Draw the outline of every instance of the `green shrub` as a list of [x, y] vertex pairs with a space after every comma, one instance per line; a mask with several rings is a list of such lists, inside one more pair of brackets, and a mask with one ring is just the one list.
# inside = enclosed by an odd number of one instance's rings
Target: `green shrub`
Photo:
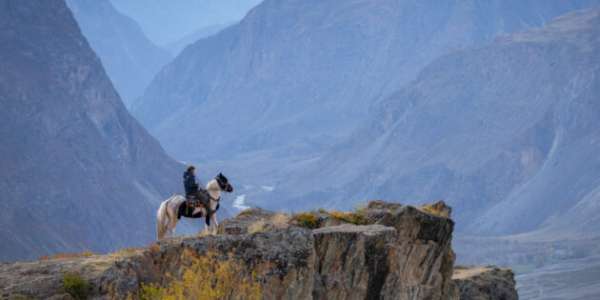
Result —
[[68, 273], [63, 275], [63, 287], [64, 291], [70, 295], [75, 299], [80, 300], [87, 299], [90, 287], [88, 282], [81, 277], [78, 274]]
[[295, 215], [292, 219], [294, 221], [299, 225], [297, 226], [306, 227], [304, 228], [314, 229], [319, 227], [320, 223], [318, 216], [313, 212], [303, 212], [305, 213], [300, 213]]

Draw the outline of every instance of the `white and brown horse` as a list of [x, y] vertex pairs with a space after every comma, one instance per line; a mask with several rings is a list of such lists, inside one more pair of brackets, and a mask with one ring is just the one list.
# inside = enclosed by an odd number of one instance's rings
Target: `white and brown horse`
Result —
[[172, 236], [177, 223], [180, 217], [196, 218], [200, 218], [204, 217], [206, 225], [204, 229], [205, 233], [216, 234], [218, 225], [216, 213], [219, 207], [219, 203], [221, 199], [221, 192], [232, 192], [233, 188], [224, 175], [219, 173], [216, 177], [208, 182], [206, 186], [206, 190], [208, 194], [209, 199], [210, 212], [204, 207], [187, 207], [186, 197], [179, 195], [174, 195], [162, 202], [157, 212], [157, 239], [160, 240], [167, 236]]

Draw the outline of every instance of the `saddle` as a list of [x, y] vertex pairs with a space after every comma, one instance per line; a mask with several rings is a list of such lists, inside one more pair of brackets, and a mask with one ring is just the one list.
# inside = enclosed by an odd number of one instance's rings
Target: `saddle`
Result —
[[195, 209], [200, 207], [204, 208], [208, 215], [211, 215], [210, 208], [210, 196], [208, 192], [204, 189], [199, 189], [195, 194], [187, 195], [186, 197], [186, 201], [180, 205], [177, 216], [179, 220], [183, 216], [190, 218], [200, 218], [204, 216], [201, 212], [194, 214]]

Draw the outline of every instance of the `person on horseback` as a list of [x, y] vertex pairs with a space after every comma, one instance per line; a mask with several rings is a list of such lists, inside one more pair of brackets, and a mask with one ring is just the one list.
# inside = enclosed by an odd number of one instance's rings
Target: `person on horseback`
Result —
[[195, 167], [191, 164], [186, 170], [183, 175], [184, 186], [185, 192], [186, 202], [185, 209], [189, 209], [193, 211], [197, 207], [204, 207], [209, 217], [212, 212], [210, 208], [210, 197], [208, 193], [205, 189], [201, 187], [196, 179], [195, 175]]
[[198, 193], [199, 185], [195, 177], [195, 167], [192, 165], [190, 165], [183, 174], [183, 180], [186, 198], [190, 200], [196, 197], [197, 193]]

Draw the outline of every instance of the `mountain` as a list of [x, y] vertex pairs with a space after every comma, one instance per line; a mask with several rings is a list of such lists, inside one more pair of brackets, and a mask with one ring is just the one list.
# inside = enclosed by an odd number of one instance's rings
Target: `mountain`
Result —
[[176, 41], [165, 46], [175, 57], [187, 46], [192, 44], [201, 39], [215, 34], [227, 27], [233, 24], [218, 24], [216, 25], [212, 25], [198, 29], [192, 33], [187, 35]]
[[130, 18], [120, 13], [114, 8], [109, 0], [67, 0], [67, 4], [71, 9], [84, 35], [101, 60], [105, 69], [124, 102], [128, 106], [141, 95], [156, 73], [167, 63], [172, 59], [170, 53], [153, 44], [144, 34], [138, 24]]
[[334, 200], [324, 206], [348, 206], [361, 199], [394, 196], [415, 201], [427, 199], [446, 199], [456, 210], [459, 229], [463, 232], [482, 234], [512, 234], [544, 229], [549, 236], [561, 232], [572, 239], [576, 235], [598, 235], [597, 217], [599, 213], [600, 128], [596, 125], [600, 115], [600, 103], [596, 100], [600, 92], [600, 9], [573, 12], [554, 20], [543, 27], [502, 37], [489, 46], [459, 52], [442, 57], [428, 65], [415, 80], [378, 104], [366, 125], [298, 176], [290, 175], [273, 197], [290, 197], [289, 205], [316, 201], [325, 194], [336, 195]]
[[62, 0], [40, 1], [0, 0], [0, 7], [0, 138], [0, 198], [0, 260], [28, 259], [55, 252], [80, 250], [107, 251], [119, 247], [143, 244], [153, 240], [155, 212], [158, 202], [171, 193], [180, 189], [180, 165], [167, 156], [157, 141], [128, 113], [102, 67], [101, 63], [81, 33], [70, 11]]
[[190, 35], [199, 30], [221, 24], [225, 24], [237, 22], [252, 8], [263, 0], [172, 0], [167, 2], [159, 0], [147, 0], [143, 1], [135, 0], [111, 0], [114, 6], [120, 11], [136, 20], [140, 25], [149, 38], [159, 45], [164, 46], [175, 43], [185, 37]]
[[318, 158], [329, 147], [343, 140], [368, 119], [370, 106], [414, 79], [421, 69], [440, 56], [467, 48], [487, 44], [500, 34], [540, 25], [553, 17], [570, 10], [600, 2], [596, 1], [450, 1], [383, 0], [328, 1], [268, 0], [251, 10], [241, 22], [190, 46], [160, 72], [132, 110], [135, 116], [161, 141], [168, 153], [180, 159], [210, 164], [221, 162], [236, 173], [253, 172], [239, 180], [273, 176], [281, 167], [287, 167], [298, 162]]

